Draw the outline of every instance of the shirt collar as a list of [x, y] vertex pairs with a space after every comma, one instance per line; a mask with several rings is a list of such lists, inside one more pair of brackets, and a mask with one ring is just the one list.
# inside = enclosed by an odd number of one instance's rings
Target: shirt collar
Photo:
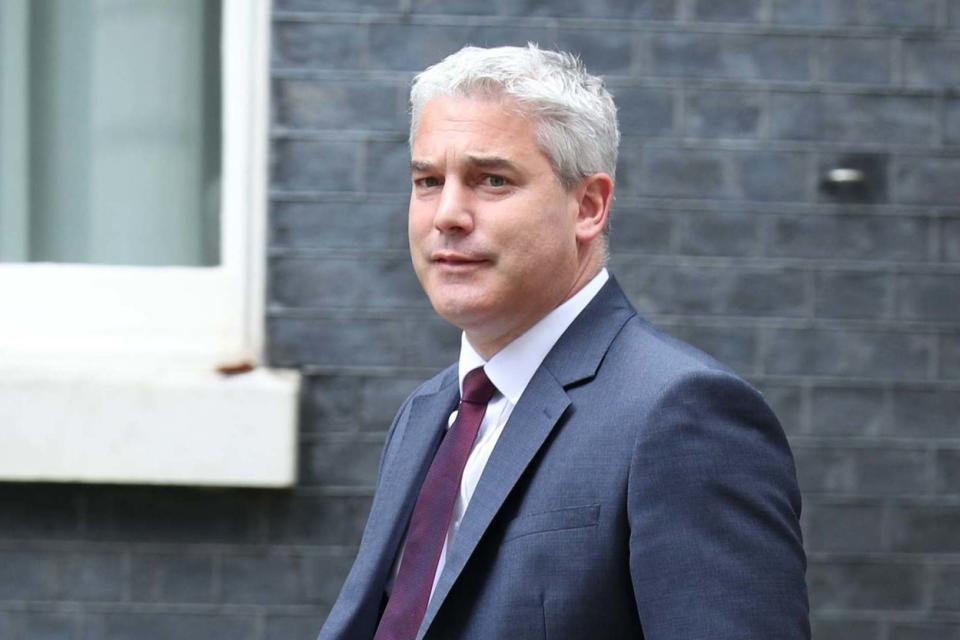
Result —
[[482, 366], [489, 379], [511, 404], [516, 404], [534, 374], [546, 356], [566, 330], [600, 290], [610, 277], [605, 267], [579, 291], [498, 352], [487, 362], [477, 353], [463, 333], [461, 337], [461, 346], [458, 370], [461, 395], [464, 377], [473, 369]]

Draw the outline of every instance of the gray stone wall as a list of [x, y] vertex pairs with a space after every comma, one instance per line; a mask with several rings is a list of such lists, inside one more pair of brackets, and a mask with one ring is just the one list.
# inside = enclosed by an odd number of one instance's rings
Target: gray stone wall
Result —
[[[521, 44], [529, 40], [579, 52], [592, 71], [604, 73], [619, 102], [624, 138], [613, 221], [612, 268], [643, 315], [719, 357], [763, 389], [791, 437], [804, 496], [804, 520], [815, 637], [821, 640], [960, 639], [960, 0], [447, 0], [275, 0], [273, 31], [268, 331], [271, 364], [303, 371], [301, 480], [293, 492], [0, 484], [0, 638], [283, 640], [314, 637], [349, 567], [366, 516], [384, 431], [404, 396], [424, 377], [455, 359], [458, 335], [432, 315], [406, 259], [406, 88], [412, 73], [464, 44]], [[836, 167], [857, 167], [868, 177], [865, 189], [826, 189], [822, 177]]]

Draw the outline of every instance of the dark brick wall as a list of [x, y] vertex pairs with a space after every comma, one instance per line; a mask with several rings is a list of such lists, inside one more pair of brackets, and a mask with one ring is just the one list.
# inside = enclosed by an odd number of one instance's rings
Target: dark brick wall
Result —
[[[960, 97], [960, 1], [951, 0], [275, 0], [273, 38], [268, 330], [272, 365], [298, 368], [305, 374], [299, 487], [289, 492], [0, 484], [0, 638], [112, 640], [176, 638], [276, 640], [314, 637], [350, 564], [367, 511], [384, 431], [403, 398], [418, 381], [455, 358], [458, 334], [433, 316], [408, 265], [406, 253], [406, 87], [412, 73], [464, 44], [519, 44], [530, 40], [578, 51], [593, 71], [604, 73], [619, 100], [624, 138], [612, 238], [612, 268], [644, 315], [726, 361], [763, 389], [791, 436], [801, 481], [815, 635], [822, 640], [960, 640]], [[841, 166], [860, 168], [869, 177], [866, 189], [831, 191], [821, 185], [826, 171]]]

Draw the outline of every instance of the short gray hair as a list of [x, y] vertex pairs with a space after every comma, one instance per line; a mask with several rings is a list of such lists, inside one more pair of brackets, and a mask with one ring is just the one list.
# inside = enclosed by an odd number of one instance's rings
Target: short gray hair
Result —
[[489, 49], [467, 46], [417, 75], [413, 81], [410, 98], [411, 108], [410, 144], [413, 144], [422, 109], [432, 99], [443, 96], [507, 98], [516, 102], [524, 115], [532, 117], [537, 125], [536, 137], [539, 145], [551, 161], [554, 171], [564, 188], [571, 189], [583, 178], [601, 172], [615, 178], [619, 139], [616, 107], [601, 78], [588, 73], [578, 58], [570, 53], [542, 50], [532, 42], [525, 47], [498, 47]]

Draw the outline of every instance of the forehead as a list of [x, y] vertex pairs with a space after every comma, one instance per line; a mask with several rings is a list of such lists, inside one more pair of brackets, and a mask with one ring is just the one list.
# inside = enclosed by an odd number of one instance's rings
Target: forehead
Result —
[[524, 115], [517, 104], [508, 100], [493, 98], [488, 99], [444, 96], [432, 99], [422, 109], [412, 145], [412, 153], [415, 160], [435, 156], [448, 156], [451, 152], [462, 153], [493, 154], [520, 159], [530, 156], [543, 156], [536, 142], [536, 125], [533, 119]]

